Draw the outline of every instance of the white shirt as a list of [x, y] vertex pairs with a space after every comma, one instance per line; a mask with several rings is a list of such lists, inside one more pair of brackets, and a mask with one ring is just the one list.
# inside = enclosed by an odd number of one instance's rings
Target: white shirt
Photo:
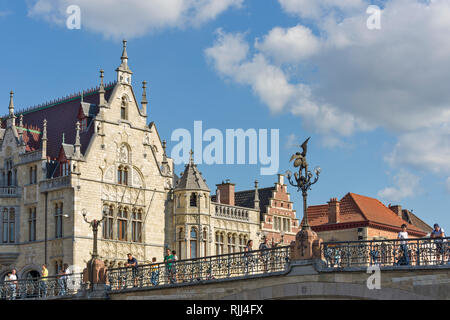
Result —
[[[408, 233], [406, 232], [401, 231], [400, 233], [399, 231], [398, 238], [401, 239], [408, 239]], [[406, 244], [406, 241], [401, 241], [401, 244]]]
[[[12, 275], [9, 276], [9, 280], [12, 281], [16, 281], [17, 279], [17, 275], [10, 274]], [[13, 285], [13, 283], [10, 283], [10, 285]]]

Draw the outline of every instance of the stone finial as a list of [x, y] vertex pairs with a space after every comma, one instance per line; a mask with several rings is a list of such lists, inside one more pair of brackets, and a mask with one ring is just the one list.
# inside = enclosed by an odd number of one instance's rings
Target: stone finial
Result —
[[164, 154], [165, 156], [166, 154], [166, 143], [167, 145], [166, 140], [163, 140], [162, 145], [163, 150]]
[[14, 117], [14, 103], [13, 99], [14, 95], [14, 93], [11, 89], [10, 94], [9, 111], [9, 113], [10, 117]]
[[63, 131], [62, 136], [62, 144], [65, 144], [65, 134]]
[[47, 140], [47, 121], [48, 120], [44, 119], [43, 124], [43, 131], [42, 140]]
[[126, 47], [127, 49], [127, 40], [124, 39], [123, 42], [123, 48], [122, 56], [121, 58], [123, 62], [125, 60], [128, 59], [127, 52]]
[[189, 153], [190, 156], [189, 161], [190, 164], [194, 164], [193, 155], [194, 153], [192, 149], [191, 149]]
[[142, 102], [141, 100], [142, 108], [142, 112], [145, 116], [147, 113], [147, 106], [148, 104], [146, 92], [147, 84], [148, 83], [144, 80], [142, 83], [143, 85]]
[[19, 126], [22, 130], [23, 128], [23, 114], [21, 114], [19, 118]]
[[255, 180], [255, 189], [254, 204], [254, 208], [256, 209], [260, 209], [259, 190], [258, 192], [258, 180]]
[[42, 141], [42, 158], [43, 160], [47, 159], [47, 121], [48, 120], [44, 119], [43, 124]]
[[76, 123], [76, 137], [74, 147], [74, 155], [77, 157], [81, 156], [80, 155], [80, 150], [81, 146], [80, 139], [80, 123], [78, 120]]
[[104, 71], [102, 68], [100, 71], [100, 79], [101, 79], [99, 91], [99, 105], [100, 107], [105, 105], [105, 92], [103, 80], [104, 78]]

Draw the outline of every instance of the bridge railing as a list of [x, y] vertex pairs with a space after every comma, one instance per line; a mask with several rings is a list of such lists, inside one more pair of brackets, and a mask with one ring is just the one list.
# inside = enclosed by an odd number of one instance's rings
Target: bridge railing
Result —
[[364, 267], [373, 265], [384, 266], [399, 266], [403, 265], [416, 266], [424, 266], [441, 265], [450, 263], [450, 237], [445, 238], [429, 238], [407, 239], [379, 240], [355, 241], [326, 242], [322, 244], [322, 251], [326, 264], [328, 268]]
[[74, 273], [72, 274], [68, 274], [64, 276], [52, 276], [44, 278], [35, 278], [21, 279], [10, 281], [6, 281], [0, 282], [0, 300], [11, 300], [34, 299], [44, 299], [60, 297], [69, 297], [78, 293], [78, 291], [87, 285], [82, 282], [82, 273]]
[[286, 271], [289, 264], [290, 247], [286, 246], [254, 251], [247, 253], [242, 252], [184, 260], [159, 263], [139, 266], [136, 268], [130, 267], [111, 269], [107, 271], [107, 286], [109, 290], [116, 291], [136, 287], [143, 288], [178, 284], [181, 283], [194, 283], [202, 281], [224, 280], [242, 277], [249, 277]]

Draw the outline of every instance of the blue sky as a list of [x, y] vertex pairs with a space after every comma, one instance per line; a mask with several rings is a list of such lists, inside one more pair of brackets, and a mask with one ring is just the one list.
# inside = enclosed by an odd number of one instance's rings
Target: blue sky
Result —
[[[180, 0], [128, 1], [126, 8], [118, 1], [57, 0], [17, 1], [0, 0], [0, 35], [2, 40], [0, 90], [3, 94], [2, 112], [7, 113], [10, 89], [14, 90], [16, 108], [24, 108], [99, 85], [99, 68], [104, 68], [107, 82], [115, 79], [115, 68], [120, 64], [121, 40], [127, 37], [129, 61], [136, 93], [140, 98], [142, 80], [149, 81], [149, 121], [155, 121], [162, 137], [167, 140], [169, 150], [175, 145], [169, 140], [174, 129], [183, 128], [193, 131], [194, 120], [202, 120], [204, 129], [217, 128], [225, 134], [225, 129], [280, 129], [280, 173], [290, 168], [288, 161], [295, 149], [306, 137], [311, 136], [308, 153], [310, 165], [322, 167], [321, 178], [310, 193], [309, 204], [323, 204], [331, 197], [341, 197], [350, 192], [378, 198], [385, 203], [402, 204], [430, 224], [438, 221], [443, 227], [449, 226], [450, 170], [450, 78], [450, 39], [445, 36], [450, 28], [450, 1], [438, 0], [431, 4], [417, 0], [366, 1], [362, 0], [226, 0], [194, 1]], [[200, 169], [212, 191], [221, 180], [230, 179], [238, 190], [253, 188], [253, 180], [258, 179], [261, 186], [271, 186], [277, 176], [260, 176], [260, 165], [201, 165]], [[70, 30], [65, 26], [66, 9], [71, 3], [81, 7], [81, 30]], [[369, 4], [382, 5], [381, 30], [369, 30], [366, 25]], [[291, 187], [292, 198], [301, 218], [301, 197]], [[184, 167], [178, 166], [176, 172], [181, 172]]]

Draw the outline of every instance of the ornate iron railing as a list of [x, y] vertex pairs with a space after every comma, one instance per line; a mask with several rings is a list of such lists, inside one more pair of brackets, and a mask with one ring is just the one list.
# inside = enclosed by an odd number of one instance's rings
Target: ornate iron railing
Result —
[[406, 239], [358, 241], [336, 242], [327, 242], [322, 244], [322, 250], [325, 261], [328, 268], [339, 268], [368, 266], [372, 265], [387, 266], [399, 266], [403, 265], [416, 266], [433, 266], [446, 264], [450, 263], [450, 238], [442, 238], [438, 239], [426, 238], [420, 238], [418, 239]]
[[290, 247], [287, 246], [255, 251], [227, 254], [193, 259], [159, 263], [139, 266], [136, 268], [129, 267], [113, 269], [108, 270], [107, 277], [107, 286], [108, 290], [115, 291], [137, 287], [141, 288], [180, 284], [190, 284], [207, 281], [222, 280], [244, 277], [250, 277], [260, 275], [268, 275], [279, 272], [283, 272], [287, 270], [289, 263]]
[[34, 299], [44, 299], [60, 297], [67, 297], [74, 296], [81, 289], [86, 287], [82, 280], [82, 274], [78, 273], [70, 274], [64, 276], [55, 276], [44, 278], [39, 278], [19, 279], [15, 281], [4, 281], [0, 283], [0, 300], [11, 300]]

